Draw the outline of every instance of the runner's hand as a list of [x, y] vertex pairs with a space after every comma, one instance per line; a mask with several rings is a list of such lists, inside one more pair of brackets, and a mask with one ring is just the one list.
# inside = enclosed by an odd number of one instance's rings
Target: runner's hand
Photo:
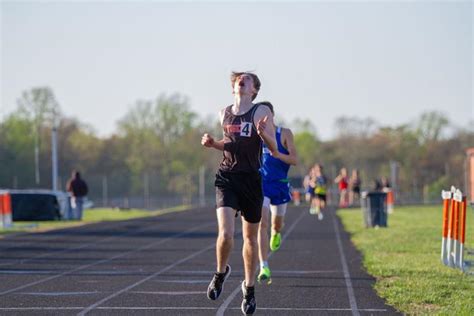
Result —
[[268, 118], [268, 116], [266, 116], [262, 118], [257, 122], [257, 131], [259, 135], [261, 135], [263, 134], [266, 127], [266, 123]]
[[214, 143], [214, 141], [213, 137], [206, 133], [202, 136], [201, 143], [202, 145], [206, 147], [213, 147]]

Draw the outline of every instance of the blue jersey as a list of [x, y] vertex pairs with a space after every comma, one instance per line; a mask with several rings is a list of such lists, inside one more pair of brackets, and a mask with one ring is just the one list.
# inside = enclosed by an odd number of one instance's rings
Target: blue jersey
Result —
[[[279, 159], [274, 158], [271, 154], [267, 146], [264, 143], [263, 149], [262, 162], [262, 166], [260, 169], [264, 182], [267, 181], [273, 181], [288, 182], [288, 177], [287, 177], [290, 165], [286, 163]], [[281, 142], [281, 127], [278, 127], [276, 131], [276, 141], [278, 148], [278, 152], [285, 154], [289, 154], [288, 150], [285, 148]]]

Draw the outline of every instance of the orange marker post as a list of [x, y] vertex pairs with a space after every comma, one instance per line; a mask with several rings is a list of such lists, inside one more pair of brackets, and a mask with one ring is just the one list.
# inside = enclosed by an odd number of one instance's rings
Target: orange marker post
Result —
[[459, 218], [462, 201], [462, 192], [458, 189], [453, 196], [453, 200], [455, 201], [454, 221], [454, 247], [453, 251], [454, 267], [456, 267], [460, 259], [460, 252], [459, 231]]
[[394, 194], [393, 190], [390, 190], [390, 188], [387, 192], [387, 199], [386, 197], [387, 205], [387, 212], [390, 214], [392, 214], [394, 210]]
[[301, 195], [299, 191], [297, 190], [293, 190], [292, 194], [292, 198], [295, 206], [296, 204], [296, 206], [300, 205], [301, 201]]
[[457, 265], [460, 269], [464, 271], [465, 266], [464, 265], [464, 249], [466, 224], [467, 210], [467, 197], [463, 195], [460, 210], [460, 218], [459, 239], [459, 255], [457, 263]]
[[11, 196], [8, 192], [7, 194], [5, 194], [3, 199], [4, 203], [3, 212], [3, 227], [6, 228], [12, 226], [12, 213]]
[[3, 226], [3, 217], [4, 209], [3, 211], [4, 205], [3, 201], [4, 197], [5, 194], [0, 192], [0, 228], [4, 227]]
[[451, 199], [452, 195], [451, 191], [444, 191], [443, 189], [442, 194], [443, 202], [442, 225], [442, 233], [441, 256], [441, 261], [446, 265], [448, 265], [448, 253], [447, 248], [449, 216], [449, 211], [452, 201]]
[[453, 267], [454, 266], [454, 262], [452, 254], [454, 250], [454, 226], [455, 206], [456, 204], [453, 198], [454, 194], [456, 191], [454, 185], [451, 189], [451, 193], [452, 195], [450, 208], [449, 213], [448, 227], [447, 248], [448, 261], [448, 265]]

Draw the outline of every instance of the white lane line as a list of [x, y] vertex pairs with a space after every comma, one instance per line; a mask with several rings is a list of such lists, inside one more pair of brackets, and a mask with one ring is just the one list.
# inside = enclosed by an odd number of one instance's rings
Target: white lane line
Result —
[[[298, 270], [294, 271], [290, 270], [275, 270], [271, 269], [273, 275], [273, 273], [284, 274], [310, 274], [331, 273], [342, 273], [342, 270], [302, 270], [298, 271]], [[215, 271], [206, 271], [200, 270], [202, 271], [179, 271], [180, 275], [188, 274], [195, 275], [207, 275], [211, 274], [211, 275], [215, 273]], [[243, 275], [244, 274], [244, 270], [236, 270], [232, 269], [232, 275], [239, 274]], [[271, 256], [273, 252], [272, 252], [268, 255]]]
[[340, 259], [343, 269], [344, 277], [346, 285], [349, 300], [352, 313], [352, 315], [356, 316], [360, 315], [357, 304], [353, 289], [350, 275], [347, 262], [342, 245], [339, 229], [336, 219], [336, 215], [333, 214], [332, 218], [336, 236], [336, 240], [340, 257]]
[[[111, 306], [107, 306], [103, 307], [97, 307], [96, 310], [142, 310], [150, 310], [154, 311], [165, 310], [215, 310], [215, 307], [176, 307], [172, 306], [166, 307], [153, 307], [131, 306], [127, 307]], [[8, 307], [0, 308], [0, 311], [54, 311], [81, 310], [85, 307]], [[294, 308], [262, 307], [258, 307], [258, 310], [275, 311], [321, 311], [352, 311], [352, 308]], [[358, 311], [363, 312], [387, 312], [387, 309], [367, 308], [369, 309], [358, 309]], [[237, 307], [233, 307], [228, 310], [241, 310]]]
[[[149, 274], [143, 271], [121, 271], [113, 270], [109, 271], [103, 270], [98, 270], [96, 271], [85, 271], [77, 274], [82, 276], [91, 275], [132, 275], [130, 274], [137, 275], [144, 275]], [[4, 274], [8, 275], [13, 274], [25, 274], [29, 275], [48, 274], [57, 274], [59, 269], [57, 270], [0, 270], [0, 275]]]
[[56, 271], [50, 270], [0, 270], [0, 274], [36, 274], [34, 275], [41, 274], [50, 274], [57, 273], [57, 269]]
[[[352, 311], [352, 309], [350, 308], [282, 308], [274, 307], [270, 308], [262, 307], [258, 307], [258, 310], [279, 311]], [[369, 312], [385, 312], [388, 310], [386, 309], [358, 309], [358, 311]], [[241, 309], [237, 307], [229, 308], [229, 309], [234, 310], [239, 310]]]
[[[239, 282], [239, 284], [220, 306], [217, 311], [216, 315], [219, 316], [223, 316], [225, 311], [229, 305], [235, 297], [241, 290], [241, 285]], [[288, 229], [282, 238], [282, 242], [286, 239], [300, 221], [306, 214], [306, 212], [302, 211], [302, 213], [292, 224]], [[267, 258], [270, 258], [273, 253], [272, 251]]]
[[129, 251], [123, 252], [109, 258], [96, 261], [89, 264], [83, 265], [71, 270], [55, 275], [42, 279], [19, 286], [12, 289], [0, 292], [0, 296], [4, 295], [26, 288], [52, 280], [60, 277], [66, 275], [73, 273], [77, 271], [83, 270], [96, 265], [109, 262], [115, 259], [123, 257], [127, 255], [145, 250], [156, 246], [164, 243], [171, 240], [184, 236], [207, 226], [215, 225], [215, 223], [213, 222], [198, 226], [181, 233], [175, 234], [167, 238], [151, 243]]
[[152, 280], [152, 282], [165, 283], [171, 283], [188, 284], [208, 284], [209, 282], [209, 280], [207, 279], [205, 280]]
[[126, 287], [121, 289], [89, 306], [76, 315], [81, 316], [86, 315], [90, 311], [96, 308], [100, 305], [113, 298], [153, 278], [193, 258], [215, 247], [215, 242], [212, 243], [205, 248], [198, 251], [186, 257], [181, 259], [149, 276], [138, 281]]
[[[57, 251], [47, 252], [40, 255], [35, 256], [28, 258], [18, 259], [14, 259], [15, 261], [5, 263], [1, 263], [0, 266], [7, 266], [27, 263], [36, 259], [45, 258], [62, 253], [66, 253], [71, 251], [78, 250], [100, 243], [102, 243], [129, 235], [134, 233], [141, 232], [150, 228], [154, 229], [156, 223], [152, 222], [151, 224], [145, 227], [142, 227], [136, 230], [128, 231], [124, 233], [117, 235], [111, 236], [90, 242], [84, 243], [79, 245], [79, 246], [67, 248]], [[62, 242], [61, 237], [53, 235], [52, 238], [48, 238], [40, 241], [34, 242], [30, 242], [22, 246], [23, 247], [29, 245], [40, 245], [46, 242], [50, 242], [55, 241], [56, 238], [60, 240], [56, 242]], [[123, 222], [125, 223], [118, 228], [127, 228], [125, 226], [134, 224], [137, 219], [132, 219], [131, 218], [132, 222]], [[5, 251], [10, 249], [21, 248], [19, 245], [14, 247], [10, 247], [5, 249]], [[109, 231], [113, 232], [117, 228], [113, 228]], [[69, 228], [76, 228], [81, 226], [71, 227]], [[163, 213], [159, 215], [169, 214], [167, 213]], [[148, 221], [145, 223], [149, 223]], [[138, 225], [140, 223], [136, 223]], [[67, 243], [67, 239], [65, 242]]]
[[71, 296], [82, 295], [88, 295], [102, 293], [97, 291], [96, 291], [93, 291], [89, 292], [23, 292], [17, 293], [21, 295], [41, 296], [68, 296], [73, 295]]
[[[180, 270], [179, 273], [180, 275], [184, 274], [199, 275], [215, 275], [213, 274], [217, 271], [205, 270], [194, 271], [186, 270]], [[232, 269], [232, 274], [234, 274], [234, 269]], [[243, 272], [243, 270], [240, 270], [240, 272]], [[239, 271], [238, 269], [237, 271]]]
[[170, 296], [177, 295], [195, 295], [193, 294], [205, 295], [206, 293], [206, 291], [131, 291], [127, 293], [131, 293], [140, 294], [161, 295], [172, 295]]
[[[53, 297], [58, 296], [71, 296], [99, 294], [108, 294], [113, 292], [109, 291], [107, 292], [97, 291], [91, 291], [89, 292], [21, 292], [17, 293], [18, 295], [41, 296], [49, 296]], [[131, 291], [127, 293], [141, 294], [160, 295], [195, 295], [193, 294], [205, 295], [207, 291]]]
[[272, 268], [272, 274], [288, 274], [292, 275], [309, 274], [315, 274], [334, 273], [340, 273], [343, 271], [339, 270], [313, 270], [301, 271], [281, 270], [273, 270]]

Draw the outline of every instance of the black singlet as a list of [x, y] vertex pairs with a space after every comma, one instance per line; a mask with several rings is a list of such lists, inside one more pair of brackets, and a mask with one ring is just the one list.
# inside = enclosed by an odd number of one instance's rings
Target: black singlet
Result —
[[254, 122], [254, 114], [260, 104], [256, 104], [248, 111], [241, 115], [235, 115], [231, 113], [232, 104], [225, 109], [222, 125], [224, 132], [224, 144], [223, 159], [219, 167], [220, 171], [235, 173], [257, 173], [261, 165], [262, 140], [258, 134]]

